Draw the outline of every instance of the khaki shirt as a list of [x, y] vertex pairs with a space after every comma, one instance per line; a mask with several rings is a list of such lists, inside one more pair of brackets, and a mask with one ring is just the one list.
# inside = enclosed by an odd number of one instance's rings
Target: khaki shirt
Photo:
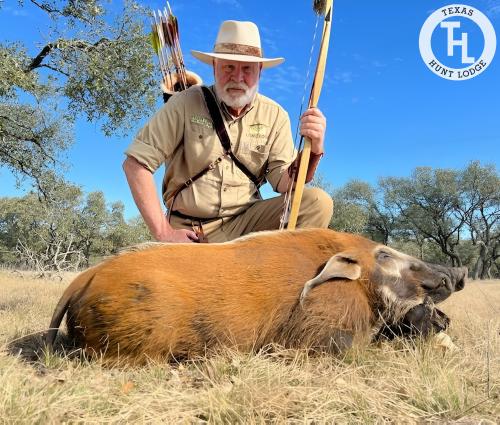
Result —
[[[223, 154], [223, 148], [215, 131], [200, 87], [194, 86], [173, 96], [169, 100], [140, 131], [125, 153], [133, 157], [153, 173], [164, 163], [166, 167], [163, 185], [163, 197], [165, 202], [175, 189]], [[294, 159], [295, 153], [288, 114], [277, 103], [258, 93], [243, 115], [235, 119], [230, 115], [225, 106], [219, 102], [234, 155], [258, 178], [264, 177], [275, 190], [283, 173]], [[203, 218], [226, 217], [240, 213], [257, 200], [255, 185], [249, 179], [233, 162], [230, 157], [225, 157], [214, 169], [209, 171], [190, 186], [182, 190], [176, 198], [173, 209], [187, 215]]]

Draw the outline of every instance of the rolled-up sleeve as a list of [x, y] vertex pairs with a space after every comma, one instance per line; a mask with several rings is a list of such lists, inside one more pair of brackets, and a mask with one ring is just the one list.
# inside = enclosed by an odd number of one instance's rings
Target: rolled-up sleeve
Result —
[[170, 99], [150, 120], [138, 133], [125, 152], [126, 155], [134, 158], [153, 173], [164, 163], [168, 164], [170, 158], [182, 139], [184, 131], [184, 103], [182, 94], [177, 94]]
[[273, 188], [273, 190], [277, 192], [277, 187], [282, 175], [288, 168], [295, 158], [296, 154], [292, 137], [290, 121], [287, 113], [280, 108], [276, 124], [277, 129], [274, 135], [274, 139], [270, 148], [266, 178]]

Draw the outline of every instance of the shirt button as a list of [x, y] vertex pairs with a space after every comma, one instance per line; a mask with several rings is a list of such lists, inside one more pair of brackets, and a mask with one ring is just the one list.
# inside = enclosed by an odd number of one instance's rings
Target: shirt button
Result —
[[203, 137], [204, 136], [200, 134], [199, 137], [199, 139], [202, 139]]

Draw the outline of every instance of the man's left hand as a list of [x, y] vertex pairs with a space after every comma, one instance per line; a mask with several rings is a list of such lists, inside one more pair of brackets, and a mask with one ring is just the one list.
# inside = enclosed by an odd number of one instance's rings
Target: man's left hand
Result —
[[322, 154], [324, 151], [324, 137], [326, 129], [326, 118], [318, 108], [312, 107], [307, 110], [302, 116], [300, 120], [300, 134], [310, 139], [311, 141], [311, 152], [315, 154]]

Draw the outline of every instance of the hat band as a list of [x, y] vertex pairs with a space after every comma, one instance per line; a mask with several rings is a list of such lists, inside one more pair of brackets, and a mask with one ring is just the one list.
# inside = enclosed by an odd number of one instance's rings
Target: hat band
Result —
[[217, 43], [214, 48], [214, 53], [219, 53], [238, 54], [257, 57], [262, 57], [262, 49], [258, 47], [241, 44], [229, 43]]

